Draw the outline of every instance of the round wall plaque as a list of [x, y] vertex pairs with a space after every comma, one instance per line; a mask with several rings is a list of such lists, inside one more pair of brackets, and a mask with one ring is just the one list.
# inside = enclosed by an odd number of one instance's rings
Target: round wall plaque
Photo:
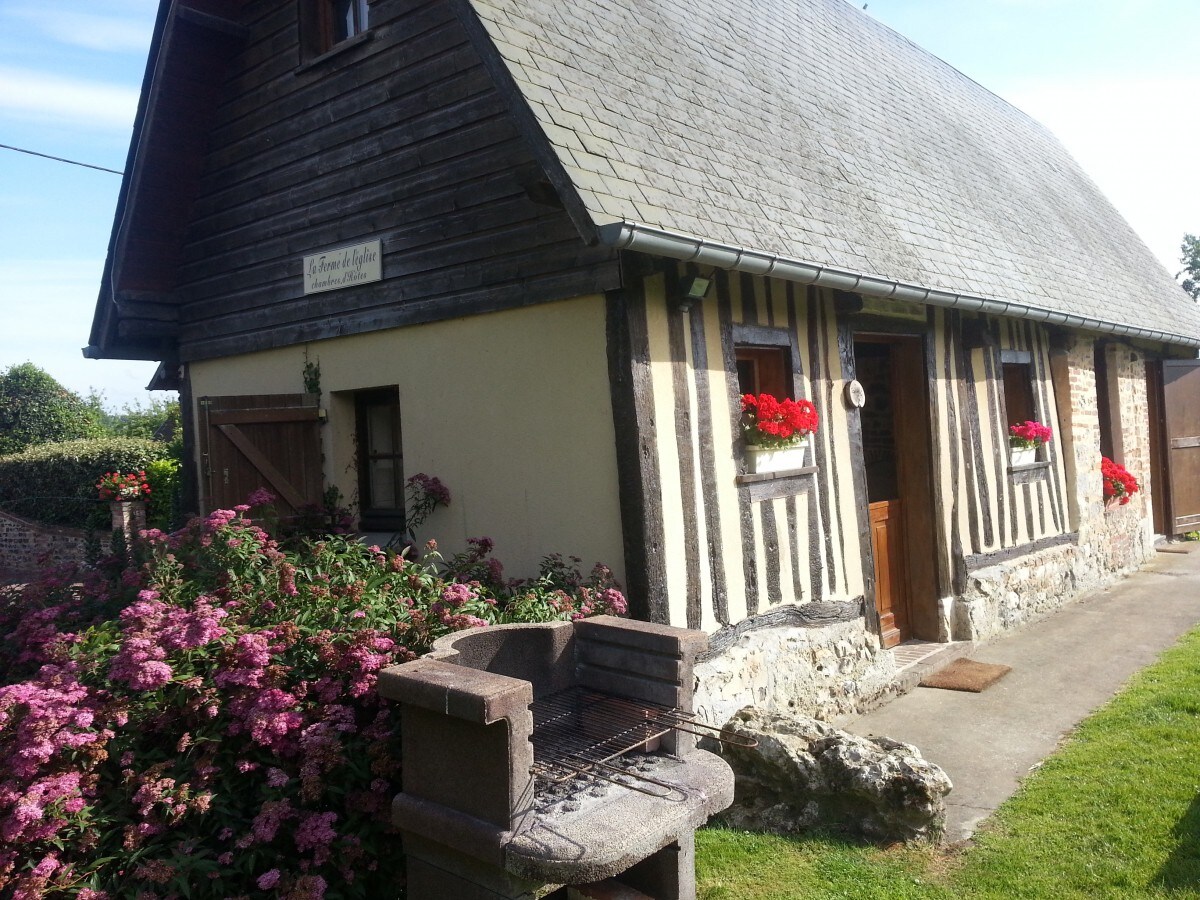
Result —
[[850, 407], [857, 408], [861, 408], [865, 405], [866, 399], [866, 395], [865, 390], [859, 381], [852, 380], [845, 385], [844, 394], [846, 402]]

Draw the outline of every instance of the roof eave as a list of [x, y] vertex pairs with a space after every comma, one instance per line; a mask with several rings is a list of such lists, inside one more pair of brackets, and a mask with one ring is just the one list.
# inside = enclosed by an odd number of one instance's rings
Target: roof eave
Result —
[[1024, 319], [1094, 332], [1114, 334], [1192, 348], [1200, 348], [1200, 336], [1191, 336], [1067, 314], [1024, 303], [941, 290], [882, 276], [858, 272], [745, 247], [740, 247], [650, 225], [624, 220], [599, 226], [600, 241], [618, 250], [627, 250], [804, 284], [811, 284], [875, 297], [921, 303], [960, 310]]

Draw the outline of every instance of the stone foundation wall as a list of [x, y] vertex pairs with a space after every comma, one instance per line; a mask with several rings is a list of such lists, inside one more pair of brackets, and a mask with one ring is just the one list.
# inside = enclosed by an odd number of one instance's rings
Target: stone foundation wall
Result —
[[1009, 630], [1023, 626], [1057, 609], [1077, 593], [1075, 568], [1079, 553], [1076, 544], [1067, 544], [977, 569], [969, 574], [966, 589], [961, 597], [955, 598], [952, 609], [952, 635], [955, 640], [982, 641]]
[[801, 714], [828, 721], [869, 709], [891, 691], [895, 668], [891, 654], [879, 652], [878, 638], [868, 631], [861, 617], [850, 621], [816, 627], [769, 627], [745, 632], [726, 650], [696, 665], [695, 710], [704, 721], [720, 727], [740, 709], [752, 705], [767, 713]]
[[[0, 573], [25, 575], [35, 573], [48, 565], [85, 561], [86, 532], [78, 529], [45, 526], [34, 523], [0, 510]], [[106, 540], [107, 534], [100, 534], [100, 540]]]

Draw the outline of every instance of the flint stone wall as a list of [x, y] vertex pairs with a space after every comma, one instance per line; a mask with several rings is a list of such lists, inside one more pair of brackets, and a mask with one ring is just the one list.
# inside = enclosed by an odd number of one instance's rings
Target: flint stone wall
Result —
[[[693, 707], [704, 721], [719, 727], [745, 706], [754, 706], [767, 713], [799, 714], [825, 719], [835, 719], [868, 711], [894, 691], [895, 663], [890, 653], [881, 653], [877, 637], [868, 631], [862, 616], [856, 613], [853, 619], [813, 626], [793, 625], [754, 627], [753, 619], [729, 645], [701, 659], [694, 668], [696, 687]], [[721, 647], [720, 633], [714, 637], [714, 644]], [[800, 604], [800, 610], [814, 604]]]
[[[35, 574], [47, 565], [84, 562], [87, 539], [86, 531], [74, 528], [46, 526], [31, 522], [6, 512], [0, 511], [0, 573], [19, 575]], [[104, 541], [107, 536], [100, 533], [99, 538]]]

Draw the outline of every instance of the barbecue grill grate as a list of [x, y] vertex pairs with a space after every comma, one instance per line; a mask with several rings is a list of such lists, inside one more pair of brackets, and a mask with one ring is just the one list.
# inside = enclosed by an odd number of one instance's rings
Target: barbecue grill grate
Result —
[[534, 753], [533, 775], [545, 785], [558, 785], [586, 775], [617, 783], [641, 792], [669, 799], [683, 799], [677, 789], [634, 768], [615, 764], [614, 760], [634, 752], [653, 752], [658, 749], [661, 738], [674, 730], [717, 737], [727, 743], [731, 740], [721, 735], [720, 730], [696, 721], [691, 713], [674, 707], [628, 698], [575, 685], [535, 700], [531, 708], [534, 724], [531, 740]]

